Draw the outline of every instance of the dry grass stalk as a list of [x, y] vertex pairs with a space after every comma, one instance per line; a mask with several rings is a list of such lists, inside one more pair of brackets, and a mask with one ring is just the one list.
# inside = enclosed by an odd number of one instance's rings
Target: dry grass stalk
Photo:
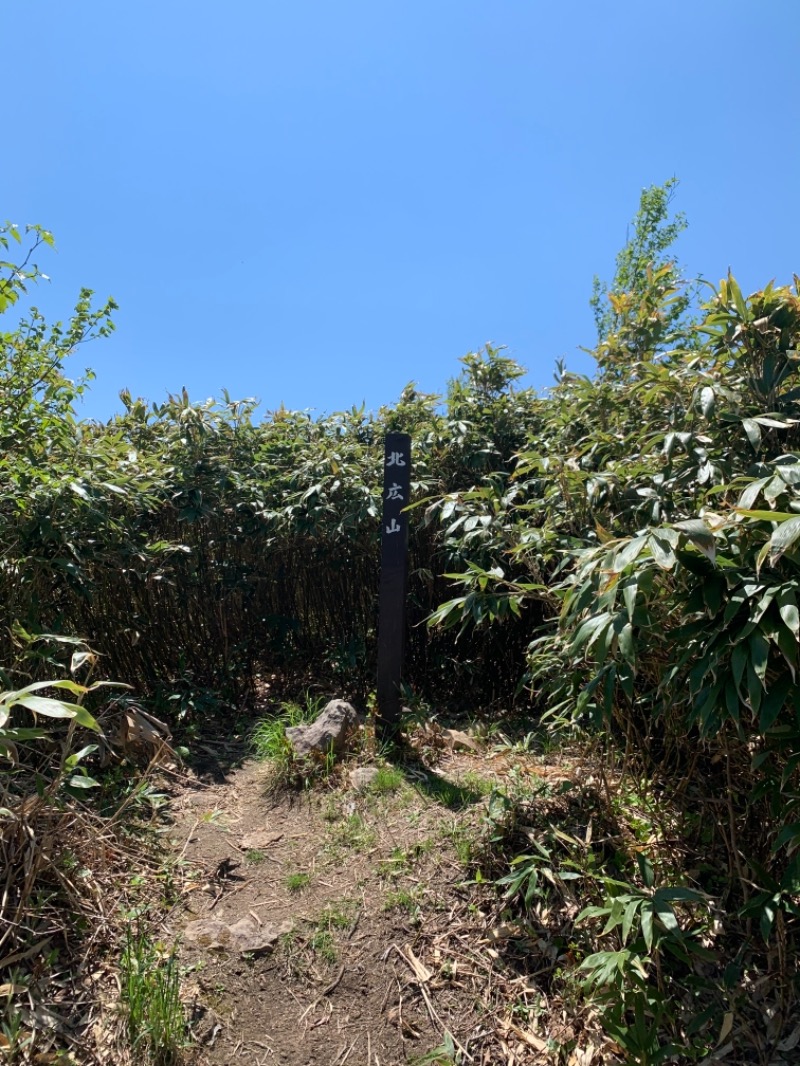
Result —
[[[0, 901], [0, 985], [6, 994], [5, 1014], [14, 1032], [14, 1045], [5, 1035], [1, 1046], [20, 1060], [68, 1050], [82, 1063], [105, 1061], [92, 1033], [118, 1028], [116, 1020], [97, 1024], [114, 999], [114, 963], [107, 961], [118, 956], [126, 922], [124, 915], [141, 902], [132, 883], [137, 878], [152, 881], [159, 862], [148, 846], [147, 835], [130, 836], [121, 809], [108, 819], [77, 800], [60, 795], [55, 784], [37, 794], [33, 781], [26, 778], [27, 794], [23, 794], [23, 775], [19, 772], [3, 784], [0, 796], [0, 861], [3, 871]], [[114, 1039], [115, 1051], [108, 1061], [119, 1061], [119, 1039]]]

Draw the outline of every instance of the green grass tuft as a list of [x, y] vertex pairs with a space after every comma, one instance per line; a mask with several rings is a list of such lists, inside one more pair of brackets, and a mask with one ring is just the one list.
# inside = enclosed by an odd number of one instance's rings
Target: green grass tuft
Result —
[[263, 760], [272, 760], [282, 763], [291, 761], [291, 747], [285, 733], [286, 728], [309, 723], [317, 717], [322, 703], [321, 698], [313, 698], [309, 696], [303, 705], [296, 702], [283, 702], [278, 712], [259, 721], [253, 731], [251, 741], [256, 758]]
[[313, 759], [297, 759], [286, 735], [286, 728], [314, 722], [324, 702], [322, 697], [313, 697], [307, 695], [304, 704], [293, 702], [283, 702], [276, 713], [262, 719], [257, 723], [251, 735], [251, 745], [257, 759], [271, 763], [271, 781], [268, 790], [272, 792], [291, 786], [309, 785], [312, 777], [320, 774], [324, 776], [332, 771], [332, 759], [327, 759], [320, 765]]
[[405, 780], [403, 774], [397, 768], [390, 766], [381, 766], [372, 782], [370, 783], [368, 791], [377, 794], [389, 794], [397, 792], [403, 785]]
[[121, 1000], [126, 1013], [126, 1025], [128, 1037], [137, 1062], [149, 1066], [170, 1066], [178, 1061], [180, 1050], [188, 1045], [185, 1020], [180, 995], [180, 970], [175, 950], [166, 955], [152, 941], [143, 927], [136, 922], [127, 932], [125, 945], [120, 964]]
[[286, 886], [289, 891], [294, 893], [299, 892], [308, 886], [311, 880], [310, 874], [303, 872], [295, 872], [287, 876], [286, 881]]

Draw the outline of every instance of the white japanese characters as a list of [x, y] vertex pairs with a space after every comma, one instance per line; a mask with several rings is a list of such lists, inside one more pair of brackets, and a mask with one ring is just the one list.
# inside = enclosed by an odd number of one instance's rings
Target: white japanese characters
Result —
[[[409, 452], [405, 446], [395, 450], [395, 442], [388, 443], [385, 455], [384, 503], [383, 528], [386, 535], [402, 533], [408, 525], [401, 512], [409, 497]], [[395, 468], [393, 474], [389, 474], [389, 468]]]

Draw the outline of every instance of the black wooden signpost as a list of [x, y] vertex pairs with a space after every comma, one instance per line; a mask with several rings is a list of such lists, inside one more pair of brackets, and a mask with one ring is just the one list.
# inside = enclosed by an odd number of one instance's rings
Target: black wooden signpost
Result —
[[410, 499], [411, 439], [407, 433], [387, 433], [385, 444], [378, 640], [377, 716], [376, 727], [379, 739], [391, 740], [398, 730], [401, 710], [401, 695], [400, 688], [405, 630], [405, 614], [408, 538], [408, 514], [403, 512]]

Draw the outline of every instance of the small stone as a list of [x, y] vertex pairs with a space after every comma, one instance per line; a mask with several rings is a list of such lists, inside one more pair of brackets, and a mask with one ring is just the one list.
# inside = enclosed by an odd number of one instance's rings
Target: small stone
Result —
[[240, 849], [244, 851], [264, 850], [282, 839], [284, 833], [264, 830], [257, 830], [243, 837], [239, 843]]
[[348, 741], [358, 725], [359, 717], [354, 707], [345, 701], [336, 699], [329, 702], [316, 720], [312, 724], [285, 728], [285, 733], [297, 757], [304, 757], [314, 755], [326, 756], [330, 752], [339, 757], [346, 752]]
[[379, 774], [379, 769], [376, 767], [358, 767], [350, 770], [349, 776], [351, 787], [356, 790], [362, 791], [367, 789], [373, 782]]

